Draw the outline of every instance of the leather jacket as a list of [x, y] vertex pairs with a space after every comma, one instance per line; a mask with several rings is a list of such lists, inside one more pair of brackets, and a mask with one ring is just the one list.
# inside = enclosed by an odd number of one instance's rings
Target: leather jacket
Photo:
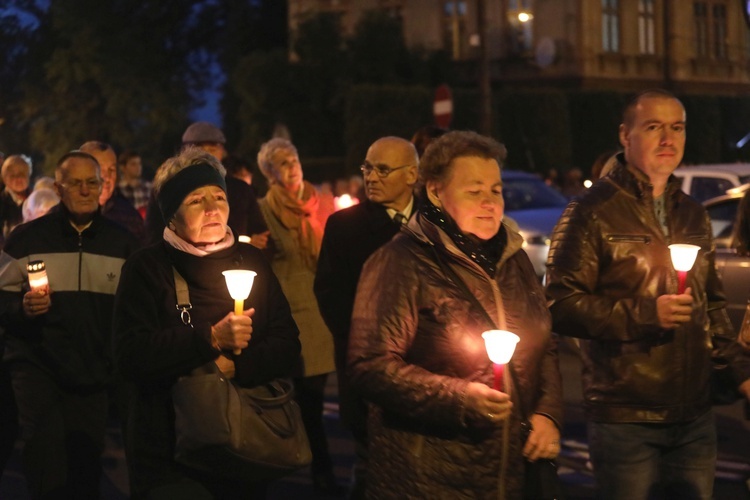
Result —
[[[369, 436], [368, 487], [379, 498], [519, 498], [523, 474], [522, 442], [519, 411], [542, 413], [560, 424], [562, 416], [562, 394], [556, 340], [550, 336], [550, 320], [542, 288], [524, 251], [520, 235], [504, 226], [508, 241], [492, 277], [463, 253], [442, 230], [417, 213], [400, 234], [373, 254], [364, 266], [358, 285], [353, 315], [348, 359], [350, 382], [372, 405], [368, 422]], [[508, 328], [521, 338], [511, 361], [514, 369], [516, 392], [509, 387], [509, 370], [503, 378], [514, 402], [513, 414], [506, 425], [489, 430], [477, 428], [466, 416], [466, 388], [471, 381], [493, 385], [493, 370], [480, 334], [491, 327], [461, 290], [442, 270], [436, 257], [456, 273], [498, 326]]]
[[[583, 365], [583, 386], [586, 413], [594, 421], [615, 423], [636, 422], [686, 422], [704, 414], [711, 406], [710, 381], [712, 370], [712, 351], [717, 348], [736, 358], [741, 355], [725, 310], [725, 296], [715, 268], [715, 252], [709, 218], [701, 204], [681, 191], [679, 181], [672, 175], [665, 190], [665, 203], [668, 237], [664, 234], [655, 214], [652, 187], [645, 175], [634, 168], [618, 165], [609, 176], [601, 179], [580, 199], [570, 203], [554, 230], [548, 261], [547, 294], [553, 318], [553, 331], [561, 335], [579, 338]], [[678, 276], [672, 265], [668, 244], [686, 243], [700, 246], [696, 261], [687, 278], [687, 286], [692, 289], [693, 305], [691, 321], [667, 331], [659, 326], [656, 302], [659, 295], [678, 293]], [[734, 377], [740, 382], [750, 374], [737, 372]]]

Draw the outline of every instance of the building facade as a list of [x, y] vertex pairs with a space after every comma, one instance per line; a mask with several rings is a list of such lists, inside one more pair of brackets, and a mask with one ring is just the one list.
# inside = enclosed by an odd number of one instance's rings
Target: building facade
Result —
[[[668, 87], [678, 92], [740, 95], [750, 91], [750, 29], [748, 25], [748, 1], [744, 0], [289, 0], [289, 23], [291, 33], [306, 15], [323, 11], [340, 13], [343, 31], [351, 34], [360, 15], [368, 9], [382, 9], [402, 19], [406, 44], [412, 48], [448, 51], [467, 80], [475, 77], [480, 45], [479, 34], [485, 29], [493, 83], [553, 84], [562, 87], [629, 91], [649, 86]], [[476, 12], [484, 12], [481, 20]]]

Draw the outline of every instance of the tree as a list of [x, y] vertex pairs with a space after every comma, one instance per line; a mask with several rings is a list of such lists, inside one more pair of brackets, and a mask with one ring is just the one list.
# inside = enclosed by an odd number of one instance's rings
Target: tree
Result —
[[138, 150], [147, 162], [159, 163], [174, 150], [187, 123], [187, 112], [198, 102], [197, 92], [207, 84], [206, 52], [213, 40], [209, 20], [214, 15], [212, 2], [189, 3], [134, 0], [68, 0], [64, 2], [52, 2], [40, 15], [40, 23], [30, 44], [22, 80], [18, 119], [28, 127], [30, 148], [44, 157], [46, 170], [50, 171], [57, 157], [88, 139], [97, 139], [112, 143], [117, 148], [129, 147]]
[[10, 154], [25, 152], [29, 151], [28, 135], [26, 129], [18, 119], [18, 104], [23, 96], [18, 83], [23, 75], [28, 51], [28, 47], [38, 25], [38, 18], [41, 11], [32, 0], [9, 0], [0, 14], [0, 54], [4, 54], [0, 66], [0, 151]]
[[217, 44], [215, 50], [222, 74], [227, 76], [220, 90], [222, 97], [220, 102], [223, 118], [223, 129], [230, 147], [244, 141], [241, 135], [242, 125], [237, 112], [243, 104], [231, 81], [231, 75], [245, 57], [257, 51], [269, 52], [278, 49], [288, 49], [287, 2], [275, 0], [220, 0], [214, 25], [218, 35]]
[[255, 154], [261, 144], [271, 138], [275, 125], [283, 124], [292, 132], [292, 139], [302, 156], [340, 156], [342, 148], [342, 119], [347, 77], [346, 52], [337, 17], [329, 14], [314, 15], [301, 23], [294, 44], [298, 61], [292, 63], [285, 51], [253, 51], [242, 58], [230, 75], [230, 84], [233, 91], [241, 99], [241, 104], [237, 109], [237, 119], [241, 131], [238, 149], [246, 155]]

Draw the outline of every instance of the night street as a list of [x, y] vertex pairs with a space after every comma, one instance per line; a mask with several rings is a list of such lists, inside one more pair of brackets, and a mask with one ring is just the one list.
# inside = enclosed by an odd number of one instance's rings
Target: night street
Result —
[[[570, 348], [565, 348], [561, 358], [561, 367], [563, 374], [566, 406], [566, 420], [561, 453], [559, 460], [561, 478], [565, 486], [567, 500], [594, 499], [593, 478], [587, 467], [588, 453], [582, 411], [580, 405], [580, 389], [577, 359]], [[739, 500], [750, 499], [746, 481], [750, 475], [750, 424], [743, 419], [744, 410], [741, 402], [731, 406], [717, 408], [716, 416], [719, 433], [719, 456], [715, 494], [716, 500]], [[353, 443], [338, 421], [338, 409], [335, 400], [335, 381], [332, 377], [328, 385], [326, 411], [326, 424], [337, 477], [342, 485], [348, 481], [349, 470], [353, 459]], [[123, 452], [120, 443], [119, 429], [113, 424], [108, 428], [107, 445], [104, 458], [105, 478], [102, 484], [103, 500], [118, 500], [127, 498], [127, 477]], [[304, 499], [322, 498], [313, 494], [308, 471], [303, 470], [273, 485], [269, 496], [271, 500]], [[0, 500], [26, 500], [27, 496], [21, 471], [19, 454], [15, 453], [7, 470], [0, 481]]]

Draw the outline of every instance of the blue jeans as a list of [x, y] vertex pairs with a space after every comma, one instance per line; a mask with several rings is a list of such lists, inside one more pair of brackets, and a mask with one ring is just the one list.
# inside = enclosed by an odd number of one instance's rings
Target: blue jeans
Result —
[[671, 499], [693, 499], [710, 500], [712, 496], [717, 452], [717, 439], [713, 411], [711, 410], [704, 415], [690, 422], [674, 424], [618, 424], [588, 422], [588, 431], [590, 454], [600, 498], [604, 500], [630, 500], [666, 498]]

